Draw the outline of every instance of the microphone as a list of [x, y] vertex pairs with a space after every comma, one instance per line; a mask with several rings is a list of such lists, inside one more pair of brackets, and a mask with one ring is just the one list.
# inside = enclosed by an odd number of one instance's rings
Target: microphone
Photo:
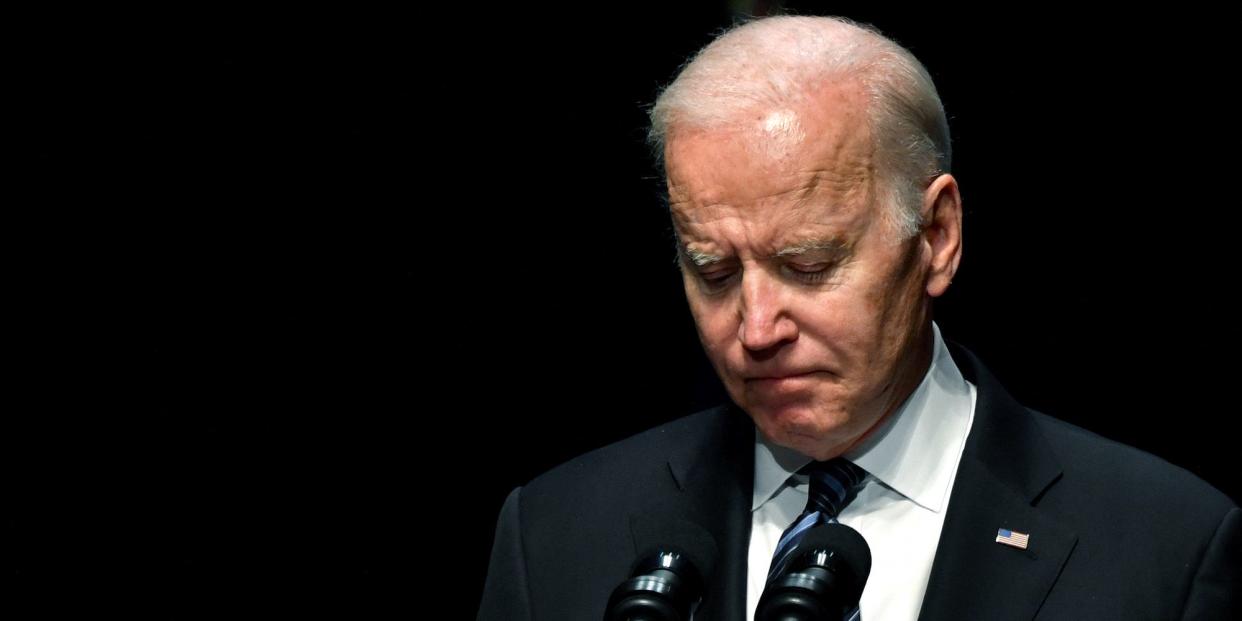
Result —
[[853, 529], [838, 522], [815, 527], [807, 531], [797, 545], [794, 556], [784, 569], [767, 584], [756, 609], [755, 621], [810, 621], [829, 620], [838, 621], [857, 606], [871, 569], [871, 558], [869, 547], [863, 537]]
[[677, 518], [658, 521], [637, 517], [631, 522], [636, 546], [644, 551], [638, 557], [631, 572], [631, 577], [620, 584], [612, 593], [604, 616], [605, 621], [689, 621], [694, 605], [701, 600], [705, 592], [706, 581], [712, 575], [717, 557], [717, 547], [714, 538], [698, 524]]

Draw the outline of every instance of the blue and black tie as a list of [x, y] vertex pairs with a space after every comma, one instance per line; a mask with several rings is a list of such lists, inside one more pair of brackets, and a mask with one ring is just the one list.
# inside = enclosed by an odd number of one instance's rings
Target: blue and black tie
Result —
[[[807, 531], [818, 525], [837, 522], [837, 516], [852, 500], [867, 475], [865, 471], [842, 457], [825, 462], [813, 462], [798, 471], [808, 476], [810, 483], [806, 508], [801, 514], [783, 533], [774, 551], [768, 577], [768, 582], [781, 573], [786, 565], [796, 556], [799, 541]], [[845, 619], [858, 619], [858, 610], [848, 614]]]

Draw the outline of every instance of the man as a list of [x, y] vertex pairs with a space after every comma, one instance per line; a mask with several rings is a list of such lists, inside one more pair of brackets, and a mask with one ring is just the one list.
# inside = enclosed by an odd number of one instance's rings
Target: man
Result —
[[932, 300], [948, 290], [962, 250], [962, 203], [951, 165], [947, 122], [928, 73], [907, 51], [872, 31], [832, 18], [780, 17], [754, 21], [724, 34], [701, 51], [660, 97], [652, 111], [652, 138], [662, 155], [687, 298], [705, 350], [733, 403], [682, 419], [573, 460], [512, 493], [502, 508], [480, 619], [600, 619], [611, 590], [627, 576], [639, 542], [635, 519], [674, 515], [692, 518], [715, 537], [720, 556], [695, 619], [751, 619], [786, 530], [808, 505], [807, 464], [843, 458], [866, 477], [834, 518], [863, 534], [874, 562], [859, 607], [863, 619], [1231, 618], [1238, 582], [1242, 513], [1226, 497], [1182, 470], [1015, 404], [972, 354], [947, 344], [932, 321]]

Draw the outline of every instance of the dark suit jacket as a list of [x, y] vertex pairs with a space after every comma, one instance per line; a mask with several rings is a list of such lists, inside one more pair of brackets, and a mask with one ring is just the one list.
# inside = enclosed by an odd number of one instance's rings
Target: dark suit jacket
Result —
[[[962, 349], [952, 348], [954, 361], [978, 390], [976, 414], [959, 467], [920, 616], [922, 620], [1139, 619], [1237, 619], [1242, 551], [1242, 513], [1228, 498], [1190, 474], [1156, 458], [1027, 409], [1015, 402], [974, 356]], [[631, 525], [633, 515], [684, 515], [703, 525], [717, 540], [721, 554], [696, 620], [743, 620], [753, 471], [753, 423], [736, 406], [724, 406], [677, 420], [565, 463], [511, 493], [501, 511], [479, 619], [600, 620], [610, 593], [625, 578], [638, 551]], [[1024, 551], [994, 542], [999, 527], [1030, 534], [1029, 548]]]

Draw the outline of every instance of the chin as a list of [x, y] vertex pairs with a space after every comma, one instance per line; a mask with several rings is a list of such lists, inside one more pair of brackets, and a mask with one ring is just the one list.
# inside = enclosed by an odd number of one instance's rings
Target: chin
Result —
[[835, 443], [825, 443], [822, 439], [809, 436], [795, 434], [778, 436], [770, 439], [776, 444], [791, 449], [816, 461], [826, 461], [838, 456], [841, 452]]
[[790, 448], [817, 460], [830, 459], [838, 454], [832, 452], [840, 446], [840, 442], [833, 439], [838, 434], [843, 421], [834, 422], [831, 418], [804, 408], [761, 409], [759, 415], [752, 417], [766, 437], [776, 444]]

